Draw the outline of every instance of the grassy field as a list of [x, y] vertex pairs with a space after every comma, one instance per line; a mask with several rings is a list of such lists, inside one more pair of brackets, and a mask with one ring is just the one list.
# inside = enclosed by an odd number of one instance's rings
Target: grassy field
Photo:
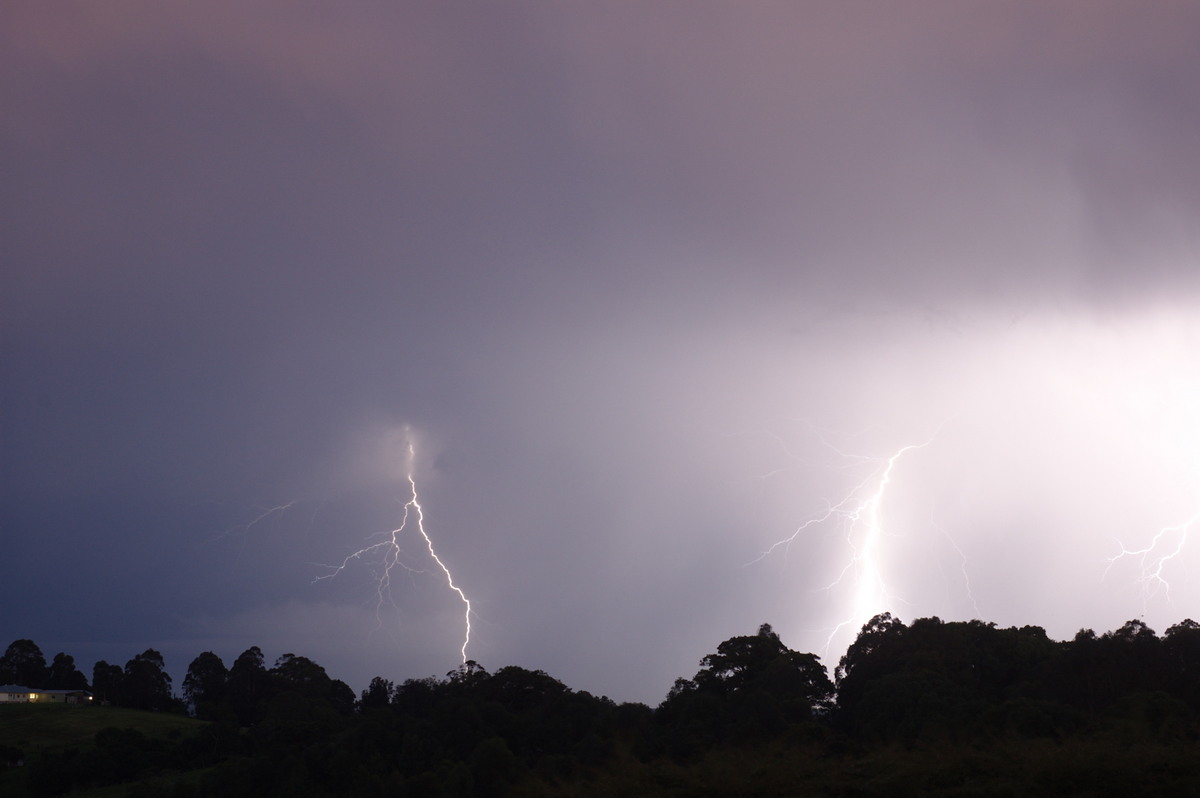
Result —
[[[55, 752], [70, 748], [88, 749], [93, 746], [96, 732], [109, 727], [136, 729], [149, 738], [173, 738], [194, 733], [207, 723], [178, 715], [150, 712], [114, 707], [55, 704], [0, 704], [0, 745], [20, 749], [28, 757], [35, 757], [42, 752]], [[28, 768], [0, 769], [0, 798], [28, 795]], [[112, 788], [74, 794], [98, 798], [125, 794], [129, 785], [117, 785]]]
[[170, 737], [196, 731], [204, 722], [177, 715], [113, 707], [58, 704], [0, 704], [0, 745], [14, 747], [29, 754], [42, 750], [55, 750], [73, 746], [86, 746], [91, 744], [97, 731], [107, 727], [136, 728], [148, 737]]

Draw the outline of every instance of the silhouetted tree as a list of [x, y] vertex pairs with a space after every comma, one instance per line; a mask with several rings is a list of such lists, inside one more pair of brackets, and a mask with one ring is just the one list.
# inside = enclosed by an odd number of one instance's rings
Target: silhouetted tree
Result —
[[1090, 629], [1080, 630], [1072, 640], [1062, 645], [1047, 675], [1047, 690], [1094, 722], [1119, 699], [1140, 691], [1156, 691], [1169, 687], [1174, 669], [1166, 646], [1145, 623], [1139, 620], [1131, 620], [1118, 629], [1099, 636]]
[[226, 693], [227, 699], [241, 725], [250, 725], [261, 717], [265, 709], [265, 703], [273, 694], [271, 677], [265, 667], [262, 651], [256, 646], [252, 646], [237, 657], [229, 671]]
[[780, 731], [788, 725], [810, 721], [827, 707], [833, 693], [833, 685], [816, 655], [789, 650], [769, 624], [763, 624], [755, 635], [733, 637], [719, 644], [717, 651], [701, 659], [701, 668], [692, 679], [678, 679], [655, 715], [668, 729], [662, 739], [671, 755], [687, 757], [724, 739], [760, 737]]
[[286, 653], [279, 658], [270, 673], [275, 682], [275, 689], [279, 691], [292, 690], [310, 699], [321, 701], [340, 712], [351, 712], [354, 706], [355, 698], [352, 689], [339, 680], [331, 679], [323, 667], [306, 657]]
[[487, 680], [488, 676], [487, 670], [475, 660], [467, 660], [462, 664], [446, 674], [447, 680], [452, 684], [460, 686], [467, 686], [480, 683]]
[[419, 717], [426, 715], [436, 706], [441, 695], [441, 684], [434, 676], [420, 679], [408, 679], [394, 688], [392, 699], [392, 706], [404, 716]]
[[92, 690], [97, 700], [103, 703], [122, 705], [124, 695], [123, 690], [124, 672], [120, 666], [101, 660], [96, 662], [93, 668]]
[[393, 682], [377, 676], [372, 679], [367, 689], [363, 690], [358, 705], [360, 710], [364, 711], [387, 706], [391, 702], [394, 691]]
[[861, 629], [860, 633], [841, 658], [835, 674], [840, 697], [843, 681], [861, 667], [876, 664], [878, 653], [892, 644], [904, 633], [906, 627], [902, 621], [892, 616], [889, 611], [872, 617]]
[[88, 690], [88, 684], [86, 677], [76, 668], [73, 657], [61, 652], [55, 655], [49, 669], [49, 685], [50, 689], [71, 690]]
[[1162, 642], [1148, 625], [1139, 619], [1133, 619], [1101, 638], [1102, 660], [1105, 666], [1107, 685], [1112, 700], [1135, 692], [1161, 690], [1165, 685], [1166, 667], [1163, 656]]
[[282, 685], [300, 691], [312, 691], [315, 687], [318, 691], [328, 683], [329, 678], [324, 668], [306, 657], [298, 656], [291, 653], [285, 653], [279, 657], [270, 673], [277, 677]]
[[884, 675], [894, 668], [893, 655], [898, 652], [900, 639], [908, 629], [903, 622], [888, 613], [883, 613], [873, 617], [862, 627], [858, 636], [841, 658], [835, 672], [835, 678], [839, 715], [844, 718], [853, 713], [853, 709], [861, 699], [868, 683]]
[[871, 619], [843, 658], [839, 667], [837, 718], [844, 729], [863, 739], [904, 739], [974, 735], [1000, 730], [1025, 734], [1049, 734], [1063, 725], [1062, 713], [1044, 705], [1045, 681], [1048, 664], [1056, 655], [1056, 647], [1040, 627], [997, 629], [995, 624], [980, 621], [944, 622], [935, 617], [916, 619], [909, 627], [887, 614]]
[[31, 639], [17, 639], [10, 644], [0, 662], [0, 682], [36, 688], [46, 688], [49, 674], [44, 656], [39, 647]]
[[123, 684], [123, 705], [134, 708], [159, 711], [176, 708], [175, 702], [171, 692], [171, 678], [165, 669], [165, 663], [161, 654], [153, 649], [148, 649], [126, 663]]
[[1167, 629], [1163, 641], [1164, 668], [1167, 680], [1167, 689], [1183, 701], [1194, 710], [1200, 710], [1200, 625], [1190, 619], [1185, 620]]
[[540, 705], [571, 692], [566, 685], [541, 670], [530, 670], [517, 666], [505, 666], [488, 678], [485, 671], [477, 683], [483, 685], [487, 697], [503, 703], [508, 706], [518, 708]]
[[185, 701], [192, 706], [195, 717], [202, 719], [212, 719], [216, 716], [217, 708], [223, 700], [229, 673], [221, 658], [209, 650], [197, 656], [190, 665], [182, 683], [182, 690]]
[[327, 688], [326, 699], [332, 707], [342, 714], [348, 714], [353, 712], [355, 704], [355, 695], [352, 688], [343, 681], [336, 679], [331, 679]]
[[763, 624], [756, 635], [730, 638], [719, 645], [716, 653], [705, 656], [701, 661], [701, 670], [692, 678], [697, 689], [728, 693], [754, 689], [805, 700], [810, 711], [828, 700], [834, 688], [816, 655], [796, 652], [787, 648], [769, 624]]

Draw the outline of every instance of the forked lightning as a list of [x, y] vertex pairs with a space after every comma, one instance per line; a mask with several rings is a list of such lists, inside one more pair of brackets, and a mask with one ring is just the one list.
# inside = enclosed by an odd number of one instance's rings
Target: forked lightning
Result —
[[[842, 525], [850, 555], [835, 578], [824, 589], [828, 591], [852, 579], [854, 592], [850, 615], [832, 628], [826, 642], [826, 652], [840, 631], [849, 626], [862, 623], [877, 613], [892, 609], [897, 599], [887, 585], [880, 549], [884, 530], [882, 506], [898, 462], [908, 453], [928, 447], [933, 442], [931, 438], [923, 443], [904, 445], [887, 458], [851, 457], [822, 441], [842, 458], [859, 461], [875, 461], [879, 465], [870, 476], [855, 485], [837, 502], [829, 502], [825, 511], [801, 523], [789, 536], [777, 541], [764, 551], [752, 562], [758, 562], [781, 548], [786, 549], [806, 531], [831, 522]], [[965, 557], [962, 571], [966, 575]]]
[[385, 603], [395, 606], [391, 594], [391, 579], [394, 568], [400, 568], [411, 574], [419, 571], [402, 561], [401, 538], [412, 520], [430, 556], [444, 574], [449, 588], [458, 595], [464, 606], [463, 616], [465, 628], [460, 654], [464, 664], [468, 661], [467, 650], [470, 643], [472, 610], [470, 601], [463, 590], [456, 584], [449, 568], [436, 552], [433, 542], [424, 525], [424, 514], [418, 498], [414, 474], [415, 447], [410, 438], [407, 450], [407, 478], [410, 488], [410, 497], [403, 507], [402, 523], [380, 542], [360, 549], [347, 556], [339, 566], [329, 566], [330, 573], [317, 577], [317, 581], [335, 577], [353, 561], [375, 556], [380, 558], [382, 569], [377, 581], [378, 601], [376, 607], [377, 620]]

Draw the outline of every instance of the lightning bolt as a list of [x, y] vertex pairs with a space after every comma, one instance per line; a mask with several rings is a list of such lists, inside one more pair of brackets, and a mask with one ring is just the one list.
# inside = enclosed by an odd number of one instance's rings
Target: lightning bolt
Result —
[[975, 615], [977, 619], [982, 617], [976, 598], [973, 593], [968, 568], [968, 560], [965, 554], [952, 535], [931, 519], [931, 526], [941, 532], [945, 538], [955, 550], [959, 557], [960, 569], [962, 576], [966, 594], [972, 604]]
[[1191, 528], [1200, 522], [1200, 510], [1194, 516], [1180, 524], [1162, 527], [1152, 538], [1148, 545], [1141, 549], [1127, 549], [1118, 539], [1116, 542], [1121, 551], [1109, 559], [1104, 573], [1105, 577], [1116, 562], [1127, 557], [1136, 558], [1140, 572], [1135, 582], [1141, 586], [1143, 609], [1143, 613], [1149, 601], [1161, 590], [1165, 598], [1170, 602], [1170, 584], [1164, 576], [1164, 572], [1170, 562], [1178, 558], [1186, 545]]
[[242, 534], [249, 533], [251, 529], [270, 518], [284, 513], [296, 504], [297, 500], [287, 501], [287, 503], [267, 508], [260, 506], [252, 508], [260, 513], [248, 522], [228, 528], [216, 535], [212, 540], [218, 540], [230, 537], [236, 534]]
[[[465, 665], [468, 660], [467, 655], [467, 648], [470, 642], [471, 628], [471, 603], [463, 590], [455, 584], [451, 571], [435, 551], [432, 540], [424, 527], [424, 516], [423, 511], [418, 501], [415, 482], [410, 472], [408, 479], [412, 491], [411, 506], [416, 510], [417, 528], [425, 543], [430, 556], [437, 564], [445, 575], [449, 588], [457, 594], [464, 605], [464, 621], [465, 629], [463, 643], [460, 650], [462, 661]], [[410, 459], [416, 454], [410, 441], [409, 448]]]
[[[889, 588], [884, 573], [881, 543], [886, 533], [881, 512], [897, 465], [907, 454], [931, 446], [937, 433], [924, 442], [905, 445], [886, 458], [851, 455], [841, 451], [828, 442], [810, 425], [822, 444], [836, 453], [848, 467], [865, 462], [874, 462], [876, 467], [870, 475], [853, 486], [837, 501], [827, 501], [824, 510], [799, 524], [790, 535], [775, 542], [749, 564], [757, 563], [781, 549], [786, 553], [792, 544], [807, 531], [832, 523], [840, 524], [851, 554], [835, 578], [822, 590], [829, 591], [849, 580], [853, 580], [854, 588], [850, 615], [830, 631], [825, 648], [827, 654], [838, 632], [849, 626], [863, 623], [874, 614], [887, 610], [899, 600]], [[965, 557], [963, 571], [966, 577]]]
[[405, 563], [402, 558], [401, 539], [411, 522], [424, 543], [429, 555], [445, 576], [448, 586], [459, 598], [464, 606], [463, 616], [465, 628], [460, 654], [464, 664], [468, 662], [467, 651], [471, 637], [471, 603], [464, 591], [455, 583], [451, 570], [436, 552], [432, 539], [425, 527], [424, 511], [419, 501], [414, 473], [415, 447], [409, 434], [407, 446], [407, 472], [406, 477], [410, 491], [409, 498], [404, 505], [400, 525], [389, 533], [379, 542], [350, 553], [339, 565], [325, 565], [331, 572], [315, 578], [314, 582], [335, 577], [354, 561], [376, 556], [380, 557], [381, 569], [377, 579], [377, 590], [376, 619], [382, 623], [380, 615], [385, 604], [395, 607], [391, 592], [392, 572], [399, 567], [409, 575], [423, 572]]
[[[1200, 379], [1174, 369], [1164, 373], [1149, 372], [1126, 398], [1123, 406], [1139, 424], [1139, 440], [1149, 445], [1172, 464], [1190, 474], [1190, 480], [1183, 480], [1183, 489], [1194, 496], [1200, 488], [1200, 444]], [[1173, 602], [1168, 574], [1175, 562], [1181, 562], [1192, 532], [1200, 523], [1200, 509], [1193, 509], [1191, 516], [1184, 521], [1159, 528], [1142, 548], [1129, 548], [1119, 539], [1114, 537], [1117, 553], [1107, 559], [1102, 581], [1119, 561], [1130, 560], [1135, 570], [1133, 583], [1140, 588], [1143, 616], [1151, 600], [1160, 594], [1169, 605]]]
[[261, 514], [244, 526], [244, 530], [248, 530], [273, 515], [282, 513], [291, 508], [296, 503], [295, 499], [284, 504], [265, 509]]
[[[831, 632], [826, 643], [827, 650], [837, 633], [847, 625], [864, 621], [876, 613], [889, 609], [896, 600], [887, 586], [880, 563], [879, 542], [884, 533], [880, 518], [880, 508], [890, 483], [895, 464], [907, 452], [927, 446], [929, 441], [921, 444], [913, 444], [902, 447], [888, 458], [873, 492], [861, 501], [854, 501], [869, 483], [860, 483], [843, 501], [844, 522], [847, 542], [851, 550], [851, 557], [835, 580], [825, 588], [830, 590], [842, 582], [849, 573], [855, 573], [855, 592], [851, 616], [837, 625]], [[861, 525], [863, 529], [860, 542], [855, 542], [856, 533]]]
[[[1157, 422], [1151, 427], [1150, 440], [1175, 453], [1178, 463], [1192, 473], [1192, 491], [1196, 491], [1197, 473], [1200, 468], [1196, 455], [1200, 432], [1196, 419], [1200, 417], [1200, 380], [1172, 375], [1156, 393], [1147, 388], [1136, 402], [1139, 417]], [[1143, 548], [1127, 548], [1121, 540], [1114, 538], [1119, 552], [1109, 558], [1103, 574], [1105, 578], [1117, 562], [1128, 558], [1136, 563], [1135, 583], [1140, 587], [1144, 615], [1150, 600], [1161, 593], [1167, 603], [1171, 603], [1171, 585], [1166, 575], [1172, 562], [1181, 559], [1193, 528], [1200, 524], [1200, 510], [1196, 510], [1187, 521], [1159, 528]]]
[[[240, 563], [246, 547], [246, 540], [253, 528], [269, 519], [281, 516], [296, 504], [298, 500], [292, 500], [282, 504], [267, 508], [260, 506], [253, 508], [260, 513], [249, 522], [228, 528], [208, 540], [209, 543], [230, 538], [237, 534], [239, 542], [234, 562]], [[274, 527], [274, 521], [272, 521], [272, 530]]]

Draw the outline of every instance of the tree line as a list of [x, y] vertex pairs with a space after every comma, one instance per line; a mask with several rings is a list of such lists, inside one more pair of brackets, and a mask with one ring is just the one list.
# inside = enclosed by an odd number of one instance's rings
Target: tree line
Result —
[[[115, 704], [179, 711], [184, 706], [205, 723], [194, 736], [170, 744], [111, 732], [91, 753], [49, 757], [33, 768], [40, 795], [99, 783], [96, 772], [120, 772], [97, 765], [97, 751], [121, 750], [127, 762], [140, 750], [156, 769], [183, 773], [167, 794], [282, 795], [531, 795], [612, 791], [614, 774], [708, 767], [716, 760], [743, 761], [755, 751], [773, 751], [771, 762], [809, 758], [827, 765], [899, 746], [910, 752], [1003, 744], [1018, 753], [1080, 743], [1106, 755], [1078, 779], [1097, 779], [1102, 793], [1128, 769], [1129, 742], [1186, 752], [1159, 770], [1200, 789], [1200, 767], [1193, 750], [1200, 737], [1200, 624], [1185, 619], [1160, 636], [1136, 619], [1104, 635], [1082, 629], [1072, 640], [1054, 641], [1040, 627], [1002, 628], [981, 621], [951, 622], [926, 617], [907, 624], [886, 613], [869, 620], [830, 675], [815, 654], [791, 651], [769, 625], [725, 641], [701, 660], [694, 676], [678, 678], [658, 707], [620, 703], [570, 688], [543, 672], [510, 666], [491, 673], [472, 661], [440, 678], [410, 679], [398, 684], [378, 676], [358, 695], [309, 659], [287, 653], [268, 668], [257, 646], [241, 654], [229, 667], [210, 651], [190, 663], [180, 697], [171, 696], [160, 656], [151, 650], [130, 660], [124, 670], [97, 662], [93, 688], [105, 683]], [[27, 641], [16, 641], [0, 662], [0, 674], [52, 677]]]
[[0, 684], [11, 684], [40, 689], [89, 690], [88, 679], [77, 669], [73, 657], [62, 652], [57, 653], [49, 665], [39, 647], [30, 639], [17, 639], [9, 645], [0, 661]]
[[173, 694], [170, 675], [166, 672], [164, 658], [157, 650], [149, 649], [129, 660], [123, 667], [101, 660], [95, 663], [91, 683], [78, 669], [72, 656], [63, 652], [57, 653], [48, 665], [38, 645], [29, 639], [17, 639], [9, 645], [0, 661], [0, 684], [12, 684], [35, 689], [91, 691], [96, 699], [102, 703], [145, 710], [187, 712], [186, 704]]

